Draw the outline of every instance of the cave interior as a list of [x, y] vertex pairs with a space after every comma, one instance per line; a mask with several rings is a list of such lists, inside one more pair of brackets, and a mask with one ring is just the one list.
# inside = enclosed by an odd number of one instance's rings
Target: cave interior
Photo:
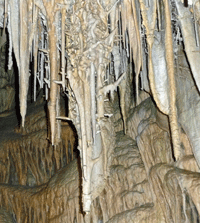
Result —
[[5, 223], [149, 223], [200, 223], [200, 120], [200, 56], [200, 0], [0, 0], [0, 222]]

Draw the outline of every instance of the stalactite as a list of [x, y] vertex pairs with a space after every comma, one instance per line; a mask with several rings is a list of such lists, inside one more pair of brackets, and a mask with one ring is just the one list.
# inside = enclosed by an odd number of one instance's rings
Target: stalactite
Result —
[[126, 29], [126, 27], [128, 32], [129, 38], [129, 42], [130, 48], [129, 53], [130, 51], [130, 61], [133, 53], [133, 60], [135, 65], [136, 81], [136, 101], [138, 101], [138, 91], [139, 85], [138, 87], [139, 75], [142, 64], [142, 59], [141, 46], [139, 30], [138, 24], [137, 11], [136, 7], [135, 0], [130, 2], [126, 0], [126, 1], [123, 2], [122, 7], [123, 8], [122, 13], [122, 18], [124, 25], [123, 30], [125, 36]]
[[174, 71], [174, 64], [173, 45], [172, 35], [171, 22], [171, 16], [170, 11], [169, 4], [168, 0], [164, 0], [165, 9], [165, 13], [166, 29], [165, 40], [166, 56], [167, 66], [168, 76], [170, 88], [170, 109], [169, 118], [171, 131], [172, 137], [173, 147], [174, 151], [174, 155], [177, 161], [181, 156], [180, 139], [179, 132], [177, 116], [176, 99], [176, 87]]
[[96, 96], [95, 87], [95, 68], [93, 63], [91, 63], [90, 81], [91, 91], [90, 89], [91, 99], [91, 110], [92, 128], [93, 142], [94, 146], [96, 143], [96, 101], [95, 94]]
[[34, 57], [34, 101], [36, 101], [36, 90], [37, 78], [37, 74], [38, 58], [38, 37], [37, 30], [34, 36], [33, 49], [34, 47], [33, 51]]
[[27, 96], [28, 92], [29, 76], [29, 45], [28, 40], [29, 42], [28, 18], [28, 3], [24, 0], [20, 0], [20, 60], [19, 79], [19, 94], [20, 108], [20, 112], [22, 119], [22, 126], [24, 127], [25, 122], [25, 118], [27, 106]]
[[139, 78], [140, 70], [142, 66], [142, 56], [141, 47], [140, 36], [138, 24], [137, 12], [135, 11], [137, 10], [136, 7], [135, 1], [132, 1], [132, 4], [131, 4], [133, 12], [134, 21], [134, 25], [136, 30], [137, 40], [137, 44], [139, 49], [138, 50], [138, 56], [139, 58], [137, 62], [136, 62], [134, 58], [134, 63], [138, 64], [136, 66], [135, 72], [136, 74], [136, 105], [138, 104], [139, 90]]
[[[85, 121], [86, 129], [87, 145], [88, 145], [92, 144], [92, 130], [91, 125], [92, 121], [91, 114], [92, 116], [91, 111], [91, 96], [90, 85], [90, 81], [85, 81], [84, 84], [84, 102], [85, 116], [87, 117]], [[91, 76], [91, 69], [89, 72]]]
[[11, 21], [11, 30], [12, 36], [13, 48], [16, 60], [16, 61], [18, 68], [19, 72], [20, 70], [20, 61], [19, 56], [20, 58], [19, 48], [20, 50], [19, 43], [19, 24], [20, 20], [19, 15], [19, 5], [17, 1], [15, 0], [10, 0], [11, 16], [10, 15]]
[[195, 36], [195, 31], [193, 22], [191, 16], [192, 18], [192, 13], [190, 12], [188, 8], [184, 7], [182, 3], [181, 2], [177, 0], [176, 2], [175, 0], [177, 10], [178, 12], [181, 30], [182, 35], [183, 37], [185, 48], [185, 49], [189, 63], [191, 67], [192, 73], [199, 91], [200, 91], [200, 81], [198, 73], [199, 71], [199, 64], [197, 59], [199, 56], [199, 47], [197, 47]]
[[128, 40], [128, 35], [126, 31], [125, 33], [125, 37], [126, 49], [127, 57], [129, 57], [129, 50], [128, 45], [129, 41]]
[[[70, 75], [72, 74], [68, 72], [68, 76], [70, 80], [71, 85], [74, 90], [74, 94], [75, 93], [79, 111], [80, 117], [81, 130], [81, 134], [79, 140], [79, 145], [81, 149], [81, 160], [82, 164], [83, 184], [83, 192], [85, 197], [83, 197], [83, 206], [84, 210], [88, 212], [90, 207], [90, 202], [91, 200], [89, 196], [89, 187], [85, 188], [85, 183], [90, 183], [87, 177], [89, 177], [88, 176], [87, 172], [89, 167], [87, 164], [87, 142], [86, 133], [85, 118], [85, 114], [83, 100], [84, 90], [83, 86], [84, 86], [82, 81], [78, 76], [76, 69], [74, 73], [73, 71], [73, 76]], [[87, 181], [87, 182], [84, 181], [88, 180]]]
[[161, 31], [161, 19], [160, 6], [159, 0], [157, 0], [156, 3], [157, 7], [157, 11], [158, 23], [158, 31]]
[[122, 33], [122, 28], [121, 15], [120, 11], [118, 11], [119, 15], [118, 14], [119, 21], [118, 30], [119, 40], [118, 38], [119, 46], [119, 52], [121, 55], [122, 51], [122, 40], [124, 43]]
[[6, 0], [4, 0], [4, 17], [3, 30], [4, 35], [5, 33], [6, 25], [7, 25], [8, 11], [8, 1]]
[[100, 94], [104, 94], [105, 95], [110, 92], [112, 97], [115, 90], [116, 91], [118, 86], [119, 86], [120, 83], [124, 78], [126, 74], [127, 73], [123, 73], [118, 79], [118, 80], [111, 84], [107, 85], [103, 87], [99, 90], [100, 92]]
[[118, 80], [120, 73], [121, 69], [120, 71], [121, 65], [121, 55], [119, 50], [119, 46], [114, 46], [112, 52], [114, 59], [114, 65], [115, 79]]
[[56, 41], [57, 43], [55, 25], [53, 24], [54, 22], [54, 18], [52, 18], [52, 15], [49, 15], [50, 22], [49, 20], [50, 28], [49, 32], [48, 30], [49, 38], [49, 45], [50, 69], [51, 74], [50, 83], [50, 98], [48, 103], [50, 124], [51, 128], [51, 142], [53, 146], [56, 142], [55, 143], [56, 131], [56, 100], [58, 91], [57, 87], [58, 88], [57, 84], [53, 81], [55, 81], [58, 79], [57, 70], [58, 72], [57, 65], [57, 52]]
[[[11, 23], [11, 14], [10, 5], [6, 6], [8, 7], [8, 22], [7, 27], [9, 35], [9, 52], [8, 57], [9, 55], [8, 62], [8, 69], [11, 70], [12, 64], [13, 66], [12, 55], [12, 46], [13, 48], [12, 43], [12, 38]], [[5, 1], [5, 4], [7, 4], [6, 2], [8, 1]]]
[[[127, 86], [126, 85], [127, 79], [126, 81], [127, 77], [125, 77], [124, 80], [123, 79], [119, 85], [120, 97], [120, 104], [122, 116], [123, 121], [124, 125], [124, 134], [126, 134], [127, 124], [126, 126], [127, 118], [126, 109], [126, 105], [125, 102], [126, 104], [125, 94], [126, 90], [125, 90]], [[125, 76], [127, 75], [126, 73]]]
[[39, 60], [40, 66], [39, 65], [40, 70], [39, 68], [39, 74], [41, 75], [38, 75], [38, 79], [40, 86], [40, 88], [43, 88], [44, 80], [45, 80], [44, 77], [44, 70], [45, 56], [43, 51], [44, 51], [46, 50], [42, 48], [44, 48], [44, 33], [42, 33], [42, 37], [40, 38], [42, 38], [41, 43], [42, 49], [38, 49], [40, 50], [40, 55], [39, 53], [40, 57], [40, 62]]
[[[38, 7], [35, 7], [35, 10], [33, 12], [33, 16], [32, 14], [33, 20], [31, 26], [32, 27], [28, 29], [30, 29], [29, 40], [29, 48], [28, 52], [31, 52], [31, 49], [32, 47], [35, 34], [37, 32], [37, 28], [38, 12]], [[28, 24], [29, 26], [31, 25], [29, 24]]]
[[153, 97], [159, 109], [162, 111], [162, 106], [157, 96], [157, 94], [155, 86], [154, 74], [152, 60], [152, 47], [154, 40], [154, 32], [156, 20], [156, 10], [155, 3], [152, 3], [153, 10], [151, 16], [153, 17], [149, 18], [152, 20], [149, 20], [147, 14], [147, 10], [143, 1], [144, 0], [140, 0], [140, 4], [141, 12], [143, 20], [143, 23], [146, 29], [146, 33], [148, 46], [148, 73], [150, 84], [151, 89]]
[[[97, 101], [97, 110], [98, 118], [104, 117], [104, 95], [99, 92], [100, 93], [97, 93], [98, 100]], [[97, 89], [98, 89], [102, 88], [103, 84], [101, 80], [102, 68], [101, 64], [103, 63], [103, 57], [102, 53], [103, 55], [102, 49], [100, 49], [99, 59], [98, 64], [99, 62], [99, 67], [97, 69]]]
[[194, 22], [195, 34], [196, 42], [196, 46], [199, 47], [199, 36], [198, 27], [198, 23], [197, 22], [198, 18], [196, 18], [196, 14], [199, 14], [195, 12], [196, 10], [195, 9], [195, 5], [197, 1], [198, 0], [194, 1], [193, 6], [194, 18]]
[[65, 90], [65, 28], [66, 10], [64, 7], [62, 10], [62, 17], [61, 21], [62, 25], [61, 30], [62, 30], [61, 37], [61, 42], [62, 40], [61, 45], [61, 67], [62, 83], [62, 87], [64, 92]]

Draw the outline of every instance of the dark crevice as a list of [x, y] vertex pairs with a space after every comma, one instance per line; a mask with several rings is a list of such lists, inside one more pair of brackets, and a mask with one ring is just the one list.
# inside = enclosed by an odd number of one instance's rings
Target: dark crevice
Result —
[[187, 7], [188, 7], [188, 0], [184, 0], [184, 6]]

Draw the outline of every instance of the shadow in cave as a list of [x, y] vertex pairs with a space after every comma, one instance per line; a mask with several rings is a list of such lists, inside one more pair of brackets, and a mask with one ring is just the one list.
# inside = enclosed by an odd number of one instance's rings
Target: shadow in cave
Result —
[[[5, 72], [9, 74], [8, 77], [10, 77], [9, 82], [12, 82], [13, 79], [14, 83], [14, 84], [12, 83], [13, 88], [14, 86], [15, 94], [15, 102], [14, 107], [10, 108], [12, 109], [15, 108], [15, 112], [17, 117], [18, 126], [20, 126], [21, 118], [20, 114], [19, 97], [19, 74], [15, 57], [13, 52], [12, 51], [11, 58], [12, 63], [10, 71], [8, 68], [9, 60], [10, 57], [9, 56], [9, 37], [7, 29], [5, 29], [6, 40], [5, 40], [6, 42], [1, 46], [0, 51], [1, 54], [0, 63], [5, 71]], [[1, 27], [0, 32], [1, 38], [3, 34], [3, 29]], [[13, 78], [12, 75], [12, 71], [13, 73]]]
[[[77, 166], [79, 178], [78, 189], [79, 187], [79, 212], [84, 215], [83, 209], [82, 196], [83, 192], [82, 183], [82, 172], [81, 161], [80, 152], [78, 148], [78, 134], [76, 128], [73, 123], [72, 121], [62, 121], [66, 123], [67, 123], [73, 131], [74, 133], [75, 141], [73, 146], [74, 150], [73, 148], [74, 159], [78, 160], [77, 161]], [[69, 102], [67, 94], [61, 91], [61, 104], [64, 105], [64, 113], [61, 115], [65, 115], [63, 116], [67, 117], [69, 116]]]
[[15, 87], [14, 85], [15, 91], [15, 110], [18, 122], [18, 127], [20, 127], [21, 120], [20, 109], [19, 93], [19, 74], [15, 58], [14, 54], [12, 57], [13, 57], [13, 63], [14, 75], [15, 81], [14, 79]]
[[75, 158], [77, 162], [77, 166], [79, 178], [78, 189], [79, 187], [79, 212], [84, 215], [83, 209], [82, 196], [83, 192], [82, 183], [82, 175], [83, 177], [82, 172], [81, 161], [80, 152], [78, 148], [78, 134], [76, 129], [74, 125], [71, 121], [67, 121], [68, 124], [72, 129], [74, 133], [75, 140], [74, 144], [73, 148], [74, 147], [73, 151], [74, 155], [74, 160]]
[[[2, 39], [3, 35], [7, 36], [6, 37], [6, 38], [5, 42], [6, 41], [2, 46], [1, 44], [1, 52], [2, 54], [2, 49], [3, 51], [4, 58], [3, 59], [1, 58], [0, 62], [2, 63], [3, 61], [4, 67], [5, 72], [8, 72], [8, 66], [9, 50], [9, 40], [8, 33], [7, 29], [5, 29], [5, 33], [1, 27], [0, 31], [1, 29], [0, 34]], [[4, 51], [3, 49], [4, 48]]]
[[82, 171], [81, 164], [81, 160], [80, 156], [78, 156], [77, 161], [78, 170], [79, 178], [79, 194], [80, 192], [79, 197], [79, 203], [80, 213], [83, 214], [84, 214], [83, 209], [82, 196], [83, 192], [82, 181]]
[[82, 176], [83, 178], [82, 171], [81, 162], [80, 151], [78, 149], [78, 136], [77, 131], [74, 125], [71, 121], [68, 121], [69, 126], [71, 127], [74, 133], [75, 138], [74, 147], [74, 151], [73, 149], [74, 154], [74, 158], [77, 159], [77, 164], [79, 179], [79, 186], [78, 184], [79, 192], [79, 206], [80, 210], [79, 208], [80, 213], [84, 215], [83, 209], [82, 196], [83, 192], [82, 181]]
[[184, 0], [184, 6], [187, 7], [188, 7], [188, 0]]

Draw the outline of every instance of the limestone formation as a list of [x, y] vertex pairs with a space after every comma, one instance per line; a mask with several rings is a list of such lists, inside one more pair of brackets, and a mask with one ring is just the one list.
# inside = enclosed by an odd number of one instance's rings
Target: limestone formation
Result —
[[124, 222], [145, 223], [200, 222], [199, 194], [200, 170], [200, 80], [199, 76], [200, 30], [200, 4], [197, 0], [52, 0], [0, 0], [0, 174], [0, 222], [35, 223], [57, 222], [78, 223], [119, 223]]

